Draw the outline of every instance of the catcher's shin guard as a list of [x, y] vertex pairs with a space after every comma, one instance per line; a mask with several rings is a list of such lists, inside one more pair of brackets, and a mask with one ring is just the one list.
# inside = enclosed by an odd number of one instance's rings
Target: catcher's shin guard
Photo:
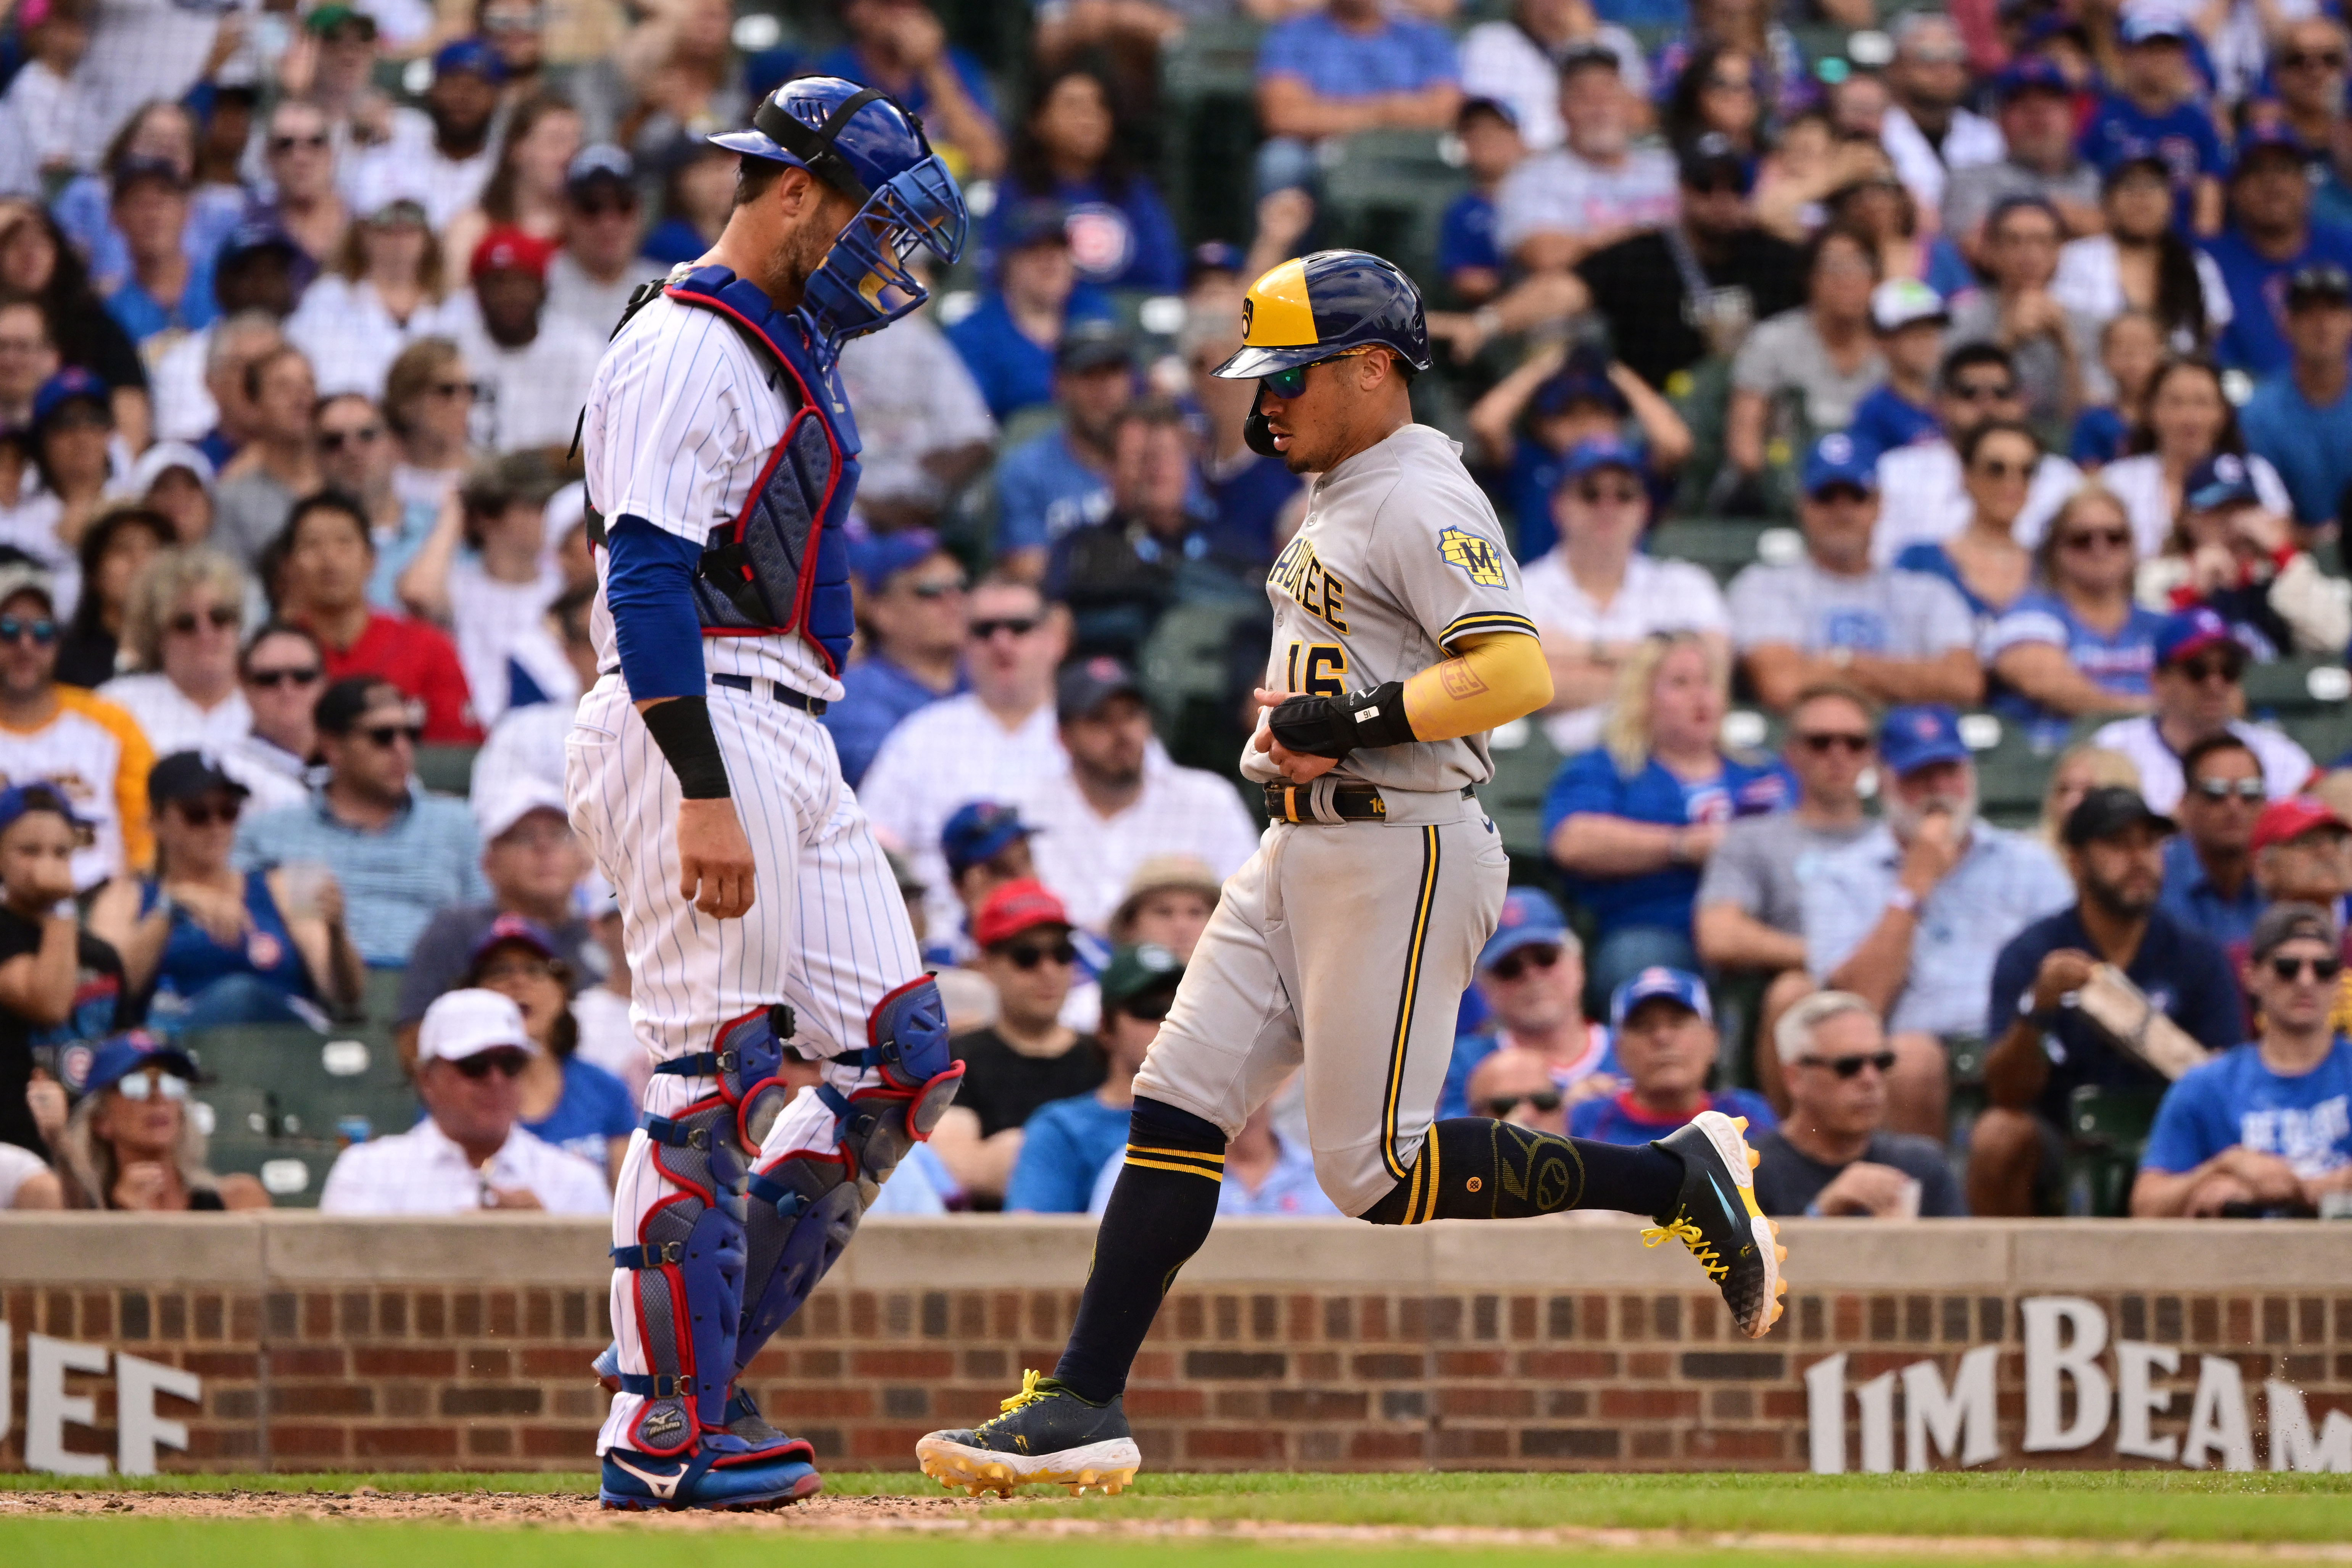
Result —
[[832, 1058], [829, 1066], [855, 1071], [859, 1081], [846, 1093], [824, 1082], [812, 1091], [833, 1117], [831, 1148], [811, 1148], [802, 1138], [779, 1136], [785, 1147], [772, 1153], [764, 1148], [748, 1182], [746, 1304], [733, 1364], [739, 1374], [814, 1288], [849, 1242], [863, 1214], [908, 1149], [928, 1137], [953, 1099], [964, 1068], [950, 1055], [944, 1005], [933, 980], [926, 974], [888, 993], [869, 1015], [867, 1047]]
[[618, 1390], [646, 1401], [628, 1428], [628, 1446], [637, 1452], [664, 1458], [693, 1448], [703, 1436], [726, 1431], [736, 1342], [740, 1336], [745, 1278], [744, 1193], [754, 1127], [772, 1118], [789, 1094], [775, 1078], [782, 1053], [778, 1031], [791, 1032], [790, 1010], [779, 1007], [748, 1015], [721, 1029], [715, 1049], [661, 1063], [656, 1072], [712, 1079], [716, 1089], [668, 1118], [647, 1113], [642, 1123], [649, 1142], [649, 1167], [672, 1192], [651, 1204], [639, 1223], [637, 1243], [611, 1249], [615, 1267], [633, 1275], [624, 1299], [634, 1312], [648, 1371], [626, 1373], [614, 1361], [610, 1378]]

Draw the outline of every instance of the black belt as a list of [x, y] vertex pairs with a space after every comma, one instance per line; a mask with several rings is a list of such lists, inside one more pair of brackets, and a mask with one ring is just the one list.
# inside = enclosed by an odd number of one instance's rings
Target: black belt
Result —
[[[1370, 784], [1342, 784], [1332, 789], [1328, 805], [1330, 813], [1344, 821], [1385, 820], [1388, 806], [1378, 787]], [[1310, 805], [1313, 786], [1268, 782], [1264, 787], [1265, 808], [1270, 819], [1295, 824], [1318, 822]], [[1461, 792], [1463, 798], [1473, 798], [1475, 788], [1465, 785]]]
[[[821, 716], [828, 710], [828, 703], [775, 681], [769, 680], [774, 700], [814, 716]], [[709, 678], [713, 685], [746, 692], [756, 692], [756, 682], [752, 678], [729, 674], [714, 674]]]

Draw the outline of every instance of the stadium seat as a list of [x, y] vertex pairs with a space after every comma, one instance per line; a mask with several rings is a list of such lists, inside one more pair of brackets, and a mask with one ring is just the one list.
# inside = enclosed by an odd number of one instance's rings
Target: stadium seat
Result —
[[1685, 560], [1706, 569], [1721, 584], [1727, 584], [1738, 572], [1759, 560], [1767, 526], [1754, 521], [1731, 519], [1680, 518], [1657, 524], [1648, 534], [1645, 549], [1654, 558]]
[[1514, 861], [1542, 867], [1549, 864], [1541, 826], [1543, 801], [1562, 760], [1538, 724], [1520, 719], [1496, 729], [1489, 742], [1496, 776], [1479, 791], [1481, 802], [1495, 823]]
[[2126, 1215], [2131, 1184], [2164, 1091], [2159, 1088], [2082, 1086], [2072, 1092], [2068, 1101], [2068, 1150], [2065, 1161], [2065, 1205], [2069, 1215], [2110, 1217]]
[[1432, 132], [1387, 130], [1360, 132], [1328, 144], [1318, 228], [1329, 242], [1353, 246], [1391, 258], [1413, 277], [1434, 277], [1437, 232], [1445, 208], [1465, 186], [1465, 175], [1443, 158], [1441, 136]]
[[1253, 91], [1257, 48], [1265, 28], [1244, 17], [1192, 21], [1181, 37], [1160, 52], [1160, 81], [1164, 121], [1162, 180], [1171, 211], [1181, 231], [1196, 239], [1223, 238], [1244, 244], [1253, 230], [1254, 193], [1248, 174], [1258, 136]]
[[416, 774], [428, 791], [464, 797], [469, 794], [472, 768], [478, 748], [463, 745], [421, 745], [416, 750]]
[[342, 1146], [335, 1140], [265, 1138], [239, 1134], [214, 1136], [208, 1152], [209, 1166], [216, 1174], [251, 1174], [260, 1181], [278, 1208], [316, 1208], [328, 1173]]
[[250, 1137], [254, 1115], [261, 1116], [268, 1139], [358, 1139], [406, 1130], [419, 1114], [415, 1095], [401, 1068], [388, 1031], [361, 1030], [324, 1037], [300, 1025], [239, 1026], [194, 1032], [183, 1037], [209, 1082], [199, 1090], [198, 1100], [213, 1106], [216, 1130]]

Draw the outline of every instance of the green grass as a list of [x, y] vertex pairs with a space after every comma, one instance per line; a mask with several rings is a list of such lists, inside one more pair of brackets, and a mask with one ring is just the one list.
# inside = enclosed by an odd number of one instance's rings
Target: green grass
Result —
[[[1519, 1475], [1489, 1473], [1146, 1475], [1135, 1490], [1116, 1499], [1070, 1500], [1058, 1491], [1026, 1493], [1020, 1518], [1117, 1521], [1214, 1521], [1381, 1526], [1638, 1529], [1675, 1531], [1985, 1537], [2041, 1536], [2091, 1541], [2203, 1542], [2332, 1542], [2352, 1539], [2352, 1477], [2154, 1471], [2084, 1472], [2034, 1471], [1887, 1477], [1780, 1475]], [[482, 1491], [579, 1493], [593, 1489], [593, 1476], [576, 1474], [381, 1474], [110, 1478], [82, 1481], [16, 1475], [0, 1477], [0, 1489], [148, 1491], [346, 1491], [364, 1484], [387, 1492]], [[940, 1488], [912, 1473], [829, 1474], [830, 1494], [941, 1496]], [[0, 1563], [16, 1559], [5, 1544], [25, 1523], [0, 1524]], [[135, 1520], [94, 1522], [100, 1531]]]

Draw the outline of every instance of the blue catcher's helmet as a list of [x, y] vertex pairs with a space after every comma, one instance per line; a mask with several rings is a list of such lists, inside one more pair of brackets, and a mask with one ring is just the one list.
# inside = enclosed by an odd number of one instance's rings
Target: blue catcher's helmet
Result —
[[1247, 380], [1328, 359], [1349, 349], [1376, 343], [1394, 351], [1411, 374], [1427, 370], [1432, 363], [1422, 299], [1416, 287], [1392, 262], [1362, 250], [1323, 250], [1284, 262], [1255, 279], [1244, 297], [1244, 346], [1212, 373], [1220, 378]]
[[786, 82], [759, 105], [751, 129], [710, 135], [709, 142], [736, 153], [802, 167], [860, 205], [808, 284], [803, 308], [829, 347], [879, 328], [920, 305], [928, 294], [905, 264], [919, 244], [948, 266], [961, 256], [968, 227], [968, 212], [953, 179], [929, 147], [919, 118], [882, 91], [837, 78], [810, 77]]

